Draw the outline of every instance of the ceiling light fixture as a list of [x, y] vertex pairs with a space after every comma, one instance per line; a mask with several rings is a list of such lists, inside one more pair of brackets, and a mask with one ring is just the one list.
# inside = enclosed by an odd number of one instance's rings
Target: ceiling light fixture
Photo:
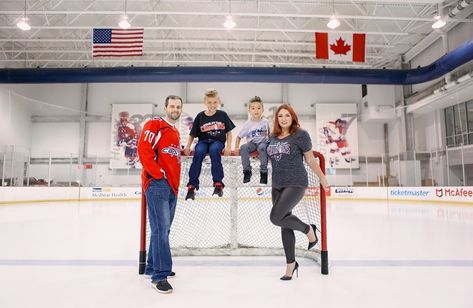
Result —
[[122, 15], [118, 24], [121, 29], [128, 29], [132, 26], [131, 25], [128, 20], [128, 16], [126, 15]]
[[444, 11], [444, 8], [440, 2], [438, 5], [437, 15], [434, 18], [434, 23], [432, 24], [432, 28], [435, 29], [439, 29], [445, 26], [446, 24], [446, 19]]
[[327, 27], [333, 30], [339, 27], [340, 26], [340, 22], [337, 18], [335, 12], [335, 8], [334, 1], [332, 1], [332, 16], [330, 18], [329, 22], [327, 23]]
[[435, 29], [439, 29], [445, 26], [446, 24], [445, 18], [444, 18], [439, 15], [438, 15], [434, 17], [435, 21], [432, 25], [432, 28]]
[[125, 4], [124, 15], [121, 16], [118, 25], [121, 29], [129, 29], [131, 26], [130, 22], [128, 21], [127, 10], [127, 0], [125, 0]]
[[224, 23], [223, 24], [224, 27], [228, 29], [234, 29], [232, 28], [236, 27], [236, 23], [233, 19], [233, 16], [231, 14], [231, 0], [229, 0], [229, 13], [230, 14], [226, 15], [226, 19]]
[[20, 29], [24, 31], [27, 31], [31, 29], [31, 27], [28, 22], [29, 20], [26, 16], [27, 3], [25, 2], [28, 0], [25, 0], [24, 3], [24, 13], [22, 17], [17, 20], [16, 26]]
[[24, 31], [27, 31], [31, 29], [31, 27], [28, 22], [28, 18], [26, 17], [22, 17], [17, 21], [16, 25], [18, 28]]
[[233, 19], [232, 15], [227, 15], [224, 24], [223, 24], [225, 28], [230, 29], [234, 28], [236, 25], [235, 21]]
[[336, 17], [335, 15], [332, 15], [330, 18], [329, 22], [327, 23], [327, 27], [333, 30], [334, 29], [335, 29], [340, 26], [340, 22]]

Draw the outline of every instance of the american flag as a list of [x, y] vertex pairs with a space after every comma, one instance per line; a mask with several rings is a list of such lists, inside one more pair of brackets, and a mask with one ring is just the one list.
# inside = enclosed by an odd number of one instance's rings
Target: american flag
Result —
[[142, 56], [143, 52], [143, 39], [144, 29], [115, 29], [93, 28], [93, 57], [119, 57]]

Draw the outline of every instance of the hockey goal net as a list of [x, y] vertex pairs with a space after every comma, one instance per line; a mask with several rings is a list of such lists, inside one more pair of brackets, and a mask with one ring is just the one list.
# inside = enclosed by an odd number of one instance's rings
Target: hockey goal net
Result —
[[[182, 157], [182, 164], [181, 185], [174, 220], [171, 227], [170, 242], [173, 256], [220, 255], [250, 255], [265, 256], [284, 255], [281, 238], [280, 228], [271, 223], [269, 217], [272, 206], [271, 195], [271, 166], [269, 165], [268, 185], [259, 185], [259, 160], [252, 158], [252, 165], [253, 175], [250, 183], [243, 184], [243, 173], [240, 157], [221, 157], [225, 175], [224, 182], [226, 186], [223, 197], [212, 196], [213, 188], [210, 159], [207, 157], [204, 161], [200, 178], [200, 188], [196, 193], [195, 200], [184, 200], [187, 190], [186, 186], [189, 168], [193, 157]], [[322, 274], [328, 274], [328, 261], [326, 227], [326, 211], [325, 192], [321, 188], [318, 178], [306, 164], [309, 177], [309, 186], [304, 197], [294, 209], [293, 213], [306, 223], [316, 224], [319, 243], [311, 251], [307, 250], [308, 241], [306, 235], [296, 231], [296, 256], [310, 258], [320, 263]], [[140, 255], [139, 260], [139, 273], [144, 274], [147, 249], [149, 245], [150, 230], [147, 215], [145, 195], [142, 194]], [[325, 164], [323, 156], [317, 152], [313, 152], [319, 162], [321, 169], [325, 172]]]

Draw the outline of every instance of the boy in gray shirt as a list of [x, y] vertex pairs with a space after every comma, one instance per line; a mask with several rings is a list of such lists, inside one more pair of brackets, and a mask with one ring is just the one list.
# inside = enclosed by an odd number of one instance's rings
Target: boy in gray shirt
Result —
[[[266, 151], [269, 138], [270, 129], [269, 128], [269, 122], [266, 118], [262, 117], [263, 110], [263, 103], [260, 97], [256, 96], [250, 100], [248, 106], [251, 119], [244, 123], [242, 128], [237, 137], [235, 143], [235, 155], [241, 155], [244, 176], [243, 183], [247, 183], [250, 182], [252, 174], [252, 169], [250, 161], [250, 153], [257, 150], [259, 154], [260, 164], [260, 184], [267, 184], [268, 174], [268, 159]], [[246, 137], [247, 143], [240, 146], [241, 139]]]

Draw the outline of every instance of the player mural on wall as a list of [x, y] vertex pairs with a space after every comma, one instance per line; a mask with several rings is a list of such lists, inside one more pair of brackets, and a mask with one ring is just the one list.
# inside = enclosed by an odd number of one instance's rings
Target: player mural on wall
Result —
[[[183, 148], [186, 144], [195, 119], [195, 115], [202, 111], [202, 106], [199, 102], [199, 104], [186, 104], [185, 112], [184, 110], [179, 120], [179, 124], [178, 126], [180, 131], [181, 141], [181, 145]], [[195, 139], [193, 143], [193, 147], [197, 142], [197, 139]]]
[[[331, 154], [340, 153], [343, 159], [348, 163], [350, 163], [356, 159], [351, 156], [351, 151], [349, 147], [349, 143], [346, 134], [348, 129], [352, 122], [354, 121], [355, 117], [352, 117], [348, 119], [338, 118], [334, 121], [330, 121], [326, 122], [322, 129], [322, 134], [326, 137], [325, 142], [329, 145]], [[335, 162], [330, 161], [331, 165], [335, 164], [336, 160]], [[333, 160], [335, 158], [330, 158]]]
[[181, 139], [181, 146], [183, 149], [183, 147], [186, 143], [194, 121], [194, 117], [189, 114], [185, 112], [182, 112], [181, 118], [179, 120], [179, 125], [178, 125], [180, 133]]
[[358, 145], [357, 104], [316, 104], [316, 145], [315, 149], [325, 156], [327, 164], [330, 168], [359, 168], [358, 153]]
[[114, 104], [112, 108], [111, 142], [111, 153], [110, 168], [122, 168], [126, 169], [133, 168], [142, 168], [137, 153], [137, 143], [143, 127], [148, 120], [152, 118], [152, 104]]
[[125, 111], [119, 113], [119, 120], [116, 124], [117, 126], [116, 145], [124, 148], [124, 155], [127, 159], [127, 163], [131, 168], [135, 168], [135, 164], [137, 160], [137, 139], [138, 133], [135, 124], [131, 123], [129, 119], [129, 113]]

